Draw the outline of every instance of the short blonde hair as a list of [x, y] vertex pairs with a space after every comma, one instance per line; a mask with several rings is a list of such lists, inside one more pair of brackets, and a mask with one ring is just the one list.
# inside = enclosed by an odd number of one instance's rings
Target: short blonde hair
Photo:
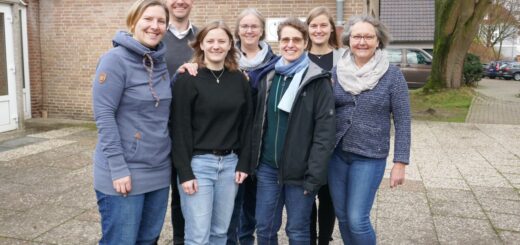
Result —
[[128, 30], [132, 33], [134, 32], [135, 26], [143, 14], [146, 9], [153, 6], [158, 6], [162, 7], [165, 11], [166, 21], [166, 23], [169, 23], [169, 13], [168, 9], [162, 0], [136, 0], [130, 8], [126, 17], [126, 23]]

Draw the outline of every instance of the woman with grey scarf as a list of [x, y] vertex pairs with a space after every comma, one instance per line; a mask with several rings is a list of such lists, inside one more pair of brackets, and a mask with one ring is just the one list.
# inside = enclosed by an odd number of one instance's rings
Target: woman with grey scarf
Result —
[[[277, 56], [272, 51], [271, 47], [264, 41], [265, 37], [265, 18], [256, 8], [245, 8], [239, 15], [237, 19], [234, 34], [238, 41], [235, 45], [239, 52], [239, 65], [241, 70], [247, 74], [253, 95], [253, 101], [256, 102], [257, 89], [260, 76], [255, 75], [277, 60]], [[228, 239], [227, 244], [254, 244], [254, 235], [256, 223], [255, 217], [256, 199], [256, 182], [255, 178], [247, 178], [244, 183], [240, 185], [235, 201], [234, 211], [228, 231]]]
[[377, 190], [382, 180], [386, 166], [386, 159], [389, 153], [391, 120], [392, 118], [395, 131], [393, 166], [390, 173], [390, 188], [403, 184], [405, 176], [405, 167], [409, 164], [411, 132], [410, 106], [406, 81], [398, 68], [390, 65], [384, 49], [389, 40], [389, 35], [385, 26], [370, 16], [354, 16], [347, 22], [342, 38], [343, 44], [349, 48], [342, 56], [333, 72], [336, 119], [336, 148], [329, 164], [328, 182], [342, 238], [345, 244], [376, 244], [376, 236], [370, 221], [370, 213]]

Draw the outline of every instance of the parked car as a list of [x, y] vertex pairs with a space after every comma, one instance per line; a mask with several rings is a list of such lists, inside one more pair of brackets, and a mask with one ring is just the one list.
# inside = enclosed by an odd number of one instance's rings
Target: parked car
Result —
[[485, 70], [483, 75], [488, 78], [493, 79], [500, 76], [498, 74], [501, 67], [502, 66], [505, 64], [510, 63], [509, 61], [494, 61], [490, 62], [486, 70]]
[[421, 49], [417, 48], [406, 48], [390, 47], [386, 49], [387, 51], [390, 64], [398, 66], [401, 70], [407, 82], [409, 88], [419, 88], [425, 85], [430, 75], [431, 71], [432, 56], [427, 52]]
[[520, 62], [512, 62], [510, 63], [504, 63], [500, 68], [498, 72], [498, 76], [504, 79], [509, 80], [513, 79], [517, 81], [520, 81]]

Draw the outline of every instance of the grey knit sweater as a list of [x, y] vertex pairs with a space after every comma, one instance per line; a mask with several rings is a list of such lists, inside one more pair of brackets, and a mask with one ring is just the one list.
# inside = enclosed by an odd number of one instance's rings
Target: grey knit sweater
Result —
[[[341, 149], [345, 151], [372, 158], [386, 158], [389, 152], [391, 119], [393, 115], [395, 131], [394, 156], [393, 161], [408, 164], [410, 156], [411, 126], [410, 105], [407, 84], [402, 74], [398, 68], [391, 65], [375, 87], [371, 90], [365, 91], [360, 94], [355, 96], [343, 90], [339, 83], [335, 81], [334, 90], [336, 114], [336, 148], [341, 142]], [[337, 77], [336, 68], [333, 68], [333, 80], [338, 82]]]

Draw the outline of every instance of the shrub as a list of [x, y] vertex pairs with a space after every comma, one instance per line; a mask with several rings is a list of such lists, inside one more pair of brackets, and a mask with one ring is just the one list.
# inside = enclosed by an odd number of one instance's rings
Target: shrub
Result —
[[463, 76], [465, 84], [470, 86], [474, 86], [478, 83], [477, 82], [481, 80], [483, 76], [482, 65], [479, 57], [473, 54], [469, 53], [468, 53], [465, 59], [464, 65], [463, 68]]

